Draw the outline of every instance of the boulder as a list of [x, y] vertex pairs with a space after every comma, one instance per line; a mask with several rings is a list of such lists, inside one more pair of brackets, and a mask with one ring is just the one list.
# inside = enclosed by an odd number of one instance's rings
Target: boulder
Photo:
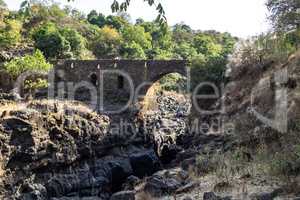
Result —
[[200, 186], [200, 183], [195, 181], [191, 181], [193, 182], [190, 182], [187, 184], [177, 189], [176, 192], [177, 194], [190, 192], [190, 191], [199, 186]]
[[47, 193], [46, 189], [43, 185], [39, 184], [34, 184], [26, 183], [22, 185], [21, 190], [20, 189], [21, 194], [19, 194], [22, 200], [42, 200], [47, 199]]
[[141, 179], [142, 177], [151, 175], [157, 171], [161, 169], [161, 165], [156, 153], [152, 150], [149, 151], [143, 152], [130, 155], [130, 163], [133, 169], [133, 174]]
[[164, 178], [160, 176], [156, 175], [154, 175], [148, 179], [144, 187], [144, 190], [152, 195], [157, 197], [161, 196], [165, 194], [170, 194], [175, 192], [181, 185], [182, 184], [175, 179], [173, 178]]
[[250, 197], [251, 200], [272, 200], [274, 199], [271, 193], [261, 193], [259, 194], [251, 194]]
[[181, 193], [186, 191], [190, 191], [193, 188], [197, 186], [196, 182], [189, 182], [187, 173], [186, 172], [179, 169], [174, 169], [170, 170], [166, 170], [160, 171], [156, 173], [147, 179], [145, 184], [144, 189], [145, 192], [157, 197], [167, 194]]
[[213, 192], [205, 192], [203, 195], [203, 200], [231, 200], [231, 197], [222, 197], [218, 196]]
[[283, 189], [282, 188], [278, 188], [276, 189], [271, 192], [270, 192], [254, 193], [249, 196], [251, 200], [272, 200], [278, 196], [279, 195], [283, 193]]
[[122, 192], [118, 192], [112, 195], [110, 199], [111, 200], [135, 200], [135, 192], [133, 191], [120, 191]]
[[134, 190], [134, 187], [138, 184], [139, 184], [141, 180], [137, 177], [132, 175], [130, 176], [129, 176], [124, 184], [123, 184], [122, 188], [125, 190]]
[[187, 196], [182, 199], [184, 200], [194, 200], [189, 196]]

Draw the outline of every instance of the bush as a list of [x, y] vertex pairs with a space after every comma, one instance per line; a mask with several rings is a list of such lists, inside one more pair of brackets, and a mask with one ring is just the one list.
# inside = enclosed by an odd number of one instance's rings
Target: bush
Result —
[[176, 92], [183, 91], [185, 89], [186, 85], [186, 78], [179, 74], [175, 73], [171, 73], [163, 77], [160, 81], [161, 87], [163, 90], [170, 91], [178, 91]]
[[294, 145], [288, 150], [290, 151], [285, 151], [277, 152], [271, 156], [271, 159], [269, 165], [270, 174], [278, 176], [282, 175], [284, 176], [299, 175], [300, 171], [300, 146], [298, 145]]
[[193, 90], [199, 83], [205, 82], [209, 82], [213, 84], [215, 84], [215, 86], [219, 88], [223, 82], [224, 84], [225, 82], [225, 75], [227, 60], [222, 57], [211, 58], [210, 60], [206, 61], [204, 57], [200, 56], [199, 55], [196, 59], [192, 60], [190, 68], [191, 68], [191, 86]]
[[47, 88], [48, 86], [48, 81], [44, 79], [38, 78], [35, 80], [25, 80], [25, 85], [24, 89], [29, 91], [30, 94], [33, 94], [35, 90], [40, 89]]
[[34, 55], [27, 55], [23, 57], [19, 58], [15, 58], [9, 62], [6, 62], [4, 65], [4, 69], [15, 79], [21, 74], [24, 72], [29, 71], [45, 71], [43, 72], [49, 71], [52, 67], [52, 65], [47, 62], [41, 51], [37, 50], [32, 54]]
[[19, 21], [15, 20], [6, 20], [4, 24], [4, 28], [1, 28], [0, 31], [0, 46], [7, 47], [7, 48], [15, 46], [19, 43], [21, 39], [21, 35], [22, 25]]

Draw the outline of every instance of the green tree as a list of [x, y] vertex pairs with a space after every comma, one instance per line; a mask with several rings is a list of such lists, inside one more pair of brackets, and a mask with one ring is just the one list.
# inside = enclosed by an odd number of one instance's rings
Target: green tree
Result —
[[221, 34], [221, 42], [220, 40], [222, 47], [222, 54], [225, 58], [226, 57], [233, 52], [234, 48], [235, 45], [238, 40], [237, 38], [233, 37], [232, 37], [230, 33], [225, 33]]
[[56, 26], [52, 23], [49, 23], [42, 26], [34, 32], [33, 37], [33, 38], [35, 42], [35, 47], [41, 50], [47, 58], [57, 58], [55, 59], [69, 58], [73, 56], [71, 53], [71, 47], [70, 43], [59, 31]]
[[88, 22], [94, 25], [96, 25], [101, 28], [105, 26], [106, 22], [106, 20], [105, 16], [101, 13], [98, 14], [95, 10], [93, 10], [88, 14], [87, 18]]
[[134, 42], [139, 45], [145, 50], [152, 48], [151, 47], [151, 36], [150, 34], [145, 32], [145, 29], [141, 26], [137, 26], [129, 25], [123, 28], [125, 29], [122, 31], [122, 35], [125, 43], [132, 43]]
[[[199, 83], [204, 82], [209, 82], [214, 84], [218, 87], [220, 87], [222, 83], [226, 82], [225, 76], [225, 72], [227, 63], [227, 60], [226, 60], [221, 57], [212, 58], [207, 61], [204, 57], [199, 55], [198, 57], [194, 58], [191, 62], [191, 84], [192, 88], [195, 88]], [[203, 92], [207, 94], [210, 92], [211, 88], [204, 88]]]
[[172, 33], [168, 27], [166, 26], [162, 26], [157, 23], [153, 22], [144, 22], [140, 21], [138, 25], [135, 26], [140, 26], [144, 28], [146, 33], [149, 33], [151, 36], [151, 43], [152, 47], [150, 50], [146, 50], [147, 54], [147, 57], [151, 59], [158, 58], [171, 58], [172, 56], [173, 49], [175, 45], [172, 39]]
[[92, 50], [96, 57], [101, 58], [110, 58], [115, 57], [119, 55], [119, 49], [122, 41], [122, 37], [121, 36], [117, 31], [117, 30], [108, 26], [104, 26], [99, 32], [93, 40], [90, 45]]
[[202, 54], [209, 58], [210, 57], [217, 57], [221, 55], [222, 51], [222, 46], [216, 42], [212, 36], [206, 34], [202, 34], [200, 33], [195, 36], [193, 43], [194, 48], [196, 48], [198, 53], [201, 54]]
[[173, 39], [177, 44], [183, 42], [187, 42], [192, 43], [194, 36], [194, 35], [191, 28], [187, 25], [183, 23], [181, 23], [173, 26]]
[[119, 31], [121, 31], [124, 27], [128, 25], [129, 23], [121, 17], [120, 16], [116, 16], [110, 15], [106, 17], [106, 20], [105, 25], [107, 25]]
[[6, 3], [2, 0], [0, 0], [0, 8], [6, 8], [7, 7]]
[[145, 31], [150, 33], [152, 38], [152, 47], [154, 48], [158, 48], [166, 50], [170, 50], [172, 48], [173, 44], [172, 38], [172, 34], [168, 26], [162, 26], [158, 24], [153, 22], [148, 22], [150, 23], [144, 23], [146, 24], [142, 25], [145, 29]]
[[75, 56], [76, 57], [80, 57], [81, 53], [85, 50], [85, 42], [86, 44], [85, 38], [82, 37], [76, 30], [68, 28], [65, 28], [60, 30], [61, 35], [70, 43], [71, 51]]
[[181, 59], [186, 59], [190, 60], [196, 57], [197, 57], [198, 54], [196, 49], [190, 44], [186, 42], [183, 42], [179, 43], [179, 44], [175, 46], [174, 51], [175, 57]]
[[120, 53], [123, 58], [134, 59], [146, 59], [146, 57], [145, 53], [143, 49], [140, 45], [133, 41], [134, 42], [128, 43], [123, 44], [121, 48]]

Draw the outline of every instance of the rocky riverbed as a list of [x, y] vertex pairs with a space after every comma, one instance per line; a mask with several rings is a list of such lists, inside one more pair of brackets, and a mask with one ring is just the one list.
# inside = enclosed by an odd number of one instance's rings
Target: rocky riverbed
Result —
[[[119, 194], [111, 195], [124, 189], [133, 191], [122, 192], [122, 195], [135, 196], [134, 185], [142, 182], [141, 180], [163, 169], [162, 155], [166, 156], [164, 152], [166, 148], [172, 149], [172, 145], [176, 146], [176, 141], [169, 141], [168, 137], [172, 134], [175, 136], [183, 133], [185, 127], [186, 105], [177, 104], [176, 99], [171, 96], [162, 96], [158, 98], [159, 108], [154, 116], [159, 118], [148, 118], [144, 124], [149, 130], [139, 132], [133, 131], [120, 132], [112, 131], [111, 121], [109, 117], [91, 112], [88, 108], [76, 102], [39, 101], [25, 102], [13, 102], [11, 95], [2, 95], [1, 118], [0, 130], [1, 134], [1, 199], [74, 199], [78, 198], [95, 199], [120, 199]], [[174, 182], [173, 191], [189, 183]], [[161, 193], [170, 192], [170, 185], [166, 185]], [[158, 132], [163, 134], [158, 138], [156, 129], [161, 128]], [[153, 181], [163, 179], [154, 175]], [[153, 183], [149, 182], [147, 187], [150, 191]], [[173, 118], [179, 114], [183, 116], [180, 118]], [[188, 176], [183, 173], [184, 177]]]
[[[211, 122], [223, 117], [223, 123], [234, 123], [237, 128], [235, 133], [218, 131], [209, 128], [203, 132], [192, 131], [189, 122], [191, 103], [186, 96], [172, 92], [162, 92], [155, 97], [151, 107], [141, 112], [133, 109], [119, 116], [108, 116], [93, 112], [82, 103], [42, 100], [24, 101], [20, 99], [14, 102], [14, 95], [0, 94], [0, 163], [0, 199], [45, 200], [71, 200], [75, 199], [92, 200], [145, 200], [152, 199], [165, 200], [170, 199], [191, 200], [221, 200], [248, 199], [252, 200], [295, 199], [300, 193], [297, 177], [285, 179], [279, 176], [267, 176], [261, 172], [270, 167], [258, 162], [250, 148], [257, 150], [258, 141], [262, 140], [274, 150], [282, 149], [278, 133], [256, 122], [252, 122], [253, 116], [246, 111], [251, 102], [250, 91], [255, 88], [254, 79], [259, 87], [264, 83], [265, 77], [250, 78], [260, 69], [264, 75], [271, 76], [274, 70], [271, 66], [267, 69], [262, 67], [245, 72], [238, 80], [233, 79], [226, 87], [224, 97], [226, 105], [226, 115], [211, 116], [206, 118], [200, 116], [201, 122]], [[288, 83], [282, 86], [286, 88], [290, 99], [288, 103], [289, 120], [294, 120], [299, 114], [298, 78], [293, 76], [298, 72], [299, 55], [286, 64], [289, 68]], [[263, 113], [272, 113], [272, 106], [264, 103], [275, 91], [270, 88], [263, 92], [255, 93], [254, 106]], [[286, 139], [297, 140], [289, 136], [290, 132], [283, 138], [290, 144], [294, 144]], [[238, 85], [243, 78], [244, 87]], [[124, 122], [128, 122], [129, 126], [124, 127]], [[293, 134], [298, 134], [295, 128]], [[281, 70], [282, 66], [275, 68]], [[259, 138], [256, 133], [261, 133]]]
[[[110, 199], [114, 200], [149, 199], [222, 199], [231, 199], [225, 194], [211, 192], [218, 184], [222, 186], [217, 176], [210, 176], [200, 177], [194, 173], [193, 168], [198, 165], [197, 156], [201, 152], [207, 153], [219, 150], [231, 140], [223, 136], [217, 135], [190, 135], [186, 137], [182, 137], [187, 134], [187, 119], [190, 108], [190, 103], [184, 96], [172, 93], [163, 93], [156, 98], [155, 108], [144, 113], [142, 122], [138, 122], [134, 118], [138, 130], [144, 130], [139, 132], [129, 131], [124, 132], [112, 131], [111, 121], [109, 117], [91, 112], [88, 108], [77, 102], [53, 102], [45, 101], [21, 102], [17, 103], [10, 100], [10, 95], [4, 95], [1, 108], [1, 177], [0, 189], [1, 199], [44, 200], [44, 199], [61, 200], [82, 199], [87, 200]], [[196, 138], [201, 141], [198, 146], [186, 148], [182, 138], [191, 139], [191, 137]]]

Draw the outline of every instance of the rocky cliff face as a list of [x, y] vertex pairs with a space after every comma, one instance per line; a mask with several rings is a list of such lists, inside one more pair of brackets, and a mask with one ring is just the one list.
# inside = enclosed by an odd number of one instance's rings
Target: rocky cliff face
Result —
[[244, 144], [251, 142], [258, 142], [259, 138], [272, 138], [280, 137], [287, 133], [293, 132], [295, 123], [299, 120], [300, 112], [299, 85], [300, 81], [299, 77], [300, 73], [299, 69], [300, 63], [300, 52], [293, 54], [286, 63], [275, 63], [271, 62], [258, 64], [233, 66], [230, 73], [231, 82], [227, 85], [223, 99], [225, 103], [225, 123], [233, 123], [235, 127], [235, 133]]
[[1, 199], [46, 199], [66, 197], [76, 197], [93, 196], [97, 199], [108, 199], [111, 194], [119, 190], [127, 177], [134, 175], [141, 178], [155, 172], [161, 168], [160, 162], [152, 146], [153, 142], [150, 137], [142, 135], [132, 135], [132, 133], [116, 135], [110, 133], [110, 122], [108, 117], [99, 115], [70, 106], [66, 107], [62, 110], [57, 107], [62, 104], [41, 103], [40, 102], [25, 105], [19, 104], [6, 104], [2, 114], [0, 129], [1, 133], [1, 169], [2, 173], [1, 184]]
[[[1, 134], [1, 178], [0, 193], [2, 199], [72, 199], [76, 198], [109, 199], [112, 194], [125, 189], [132, 188], [132, 184], [147, 176], [150, 176], [162, 168], [164, 163], [168, 163], [175, 158], [178, 150], [176, 143], [176, 137], [184, 133], [186, 116], [188, 111], [188, 104], [182, 102], [178, 103], [177, 97], [167, 96], [162, 96], [157, 99], [159, 107], [154, 114], [146, 113], [143, 119], [136, 118], [137, 114], [128, 112], [123, 120], [131, 124], [116, 124], [116, 119], [94, 113], [80, 103], [74, 102], [57, 102], [44, 100], [28, 102], [13, 102], [10, 95], [2, 95], [0, 130]], [[179, 182], [175, 189], [184, 186]], [[173, 153], [171, 159], [167, 157]], [[115, 117], [120, 121], [120, 116]], [[165, 187], [165, 191], [170, 190]]]

